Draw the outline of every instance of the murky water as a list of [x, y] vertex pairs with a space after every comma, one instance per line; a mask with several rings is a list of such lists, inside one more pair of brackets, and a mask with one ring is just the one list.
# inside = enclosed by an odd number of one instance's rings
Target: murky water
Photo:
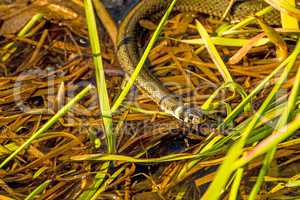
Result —
[[103, 0], [103, 4], [104, 3], [115, 20], [115, 21], [119, 22], [123, 17], [127, 15], [127, 14], [132, 8], [139, 0]]

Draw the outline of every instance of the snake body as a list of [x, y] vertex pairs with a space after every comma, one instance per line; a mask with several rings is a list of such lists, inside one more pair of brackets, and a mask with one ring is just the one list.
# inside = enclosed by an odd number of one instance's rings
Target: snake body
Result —
[[[141, 0], [129, 13], [123, 20], [120, 26], [117, 41], [118, 46], [117, 55], [122, 68], [130, 76], [133, 72], [139, 60], [138, 43], [136, 39], [140, 36], [139, 21], [146, 18], [159, 14], [162, 15], [172, 0]], [[135, 82], [139, 89], [140, 89], [152, 98], [152, 100], [158, 104], [163, 111], [170, 114], [175, 117], [188, 123], [197, 124], [201, 123], [206, 114], [197, 107], [185, 105], [177, 99], [175, 95], [173, 95], [154, 77], [145, 69], [143, 68], [140, 73]], [[197, 12], [217, 17], [222, 17], [226, 8], [229, 4], [230, 0], [177, 0], [176, 4], [173, 10], [183, 12]], [[231, 11], [226, 19], [229, 21], [239, 21], [252, 14], [266, 7], [267, 5], [263, 0], [244, 0], [242, 1], [237, 1], [233, 6]], [[275, 10], [263, 17], [270, 24], [276, 25], [280, 24], [280, 14]]]

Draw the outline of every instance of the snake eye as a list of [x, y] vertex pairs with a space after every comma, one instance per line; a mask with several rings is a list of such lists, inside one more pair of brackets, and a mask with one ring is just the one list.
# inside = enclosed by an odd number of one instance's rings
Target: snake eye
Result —
[[202, 123], [205, 121], [206, 117], [203, 111], [197, 107], [195, 106], [187, 105], [183, 105], [185, 106], [181, 106], [176, 109], [176, 114], [178, 118], [182, 120], [186, 123], [193, 124], [197, 125]]
[[194, 116], [192, 119], [192, 124], [200, 124], [206, 121], [206, 120], [203, 115], [201, 117], [197, 116]]
[[184, 118], [184, 122], [187, 123], [189, 123], [193, 121], [194, 119], [194, 118], [193, 114], [190, 113], [186, 113], [187, 116]]

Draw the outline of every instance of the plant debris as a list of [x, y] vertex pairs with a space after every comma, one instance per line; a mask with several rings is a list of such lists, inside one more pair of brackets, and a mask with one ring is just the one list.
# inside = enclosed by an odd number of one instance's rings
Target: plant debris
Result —
[[[283, 135], [285, 125], [291, 122], [290, 129], [297, 129], [271, 147], [277, 147], [256, 199], [296, 199], [300, 197], [299, 170], [299, 142], [297, 127], [300, 118], [294, 118], [299, 112], [299, 92], [295, 86], [298, 82], [300, 61], [295, 51], [299, 31], [288, 32], [284, 28], [270, 27], [258, 17], [254, 23], [223, 35], [229, 28], [228, 23], [196, 13], [173, 13], [165, 25], [159, 38], [149, 56], [149, 69], [173, 94], [178, 96], [182, 102], [204, 107], [210, 112], [214, 112], [217, 117], [196, 127], [187, 125], [160, 111], [158, 106], [144, 93], [133, 86], [123, 105], [112, 115], [113, 125], [113, 133], [116, 139], [116, 154], [108, 154], [102, 117], [98, 102], [95, 72], [89, 40], [83, 1], [36, 0], [38, 1], [17, 0], [12, 3], [0, 2], [0, 148], [1, 162], [22, 145], [52, 117], [83, 89], [90, 84], [94, 85], [90, 92], [78, 102], [74, 104], [68, 112], [13, 159], [0, 169], [0, 199], [77, 199], [86, 191], [90, 191], [100, 173], [106, 171], [104, 183], [97, 192], [97, 199], [199, 199], [205, 192], [218, 173], [217, 169], [227, 158], [228, 150], [238, 142], [274, 87], [281, 81], [282, 75], [287, 67], [277, 68], [284, 62], [288, 65], [295, 58], [287, 77], [280, 88], [276, 92], [276, 97], [269, 103], [246, 139], [239, 159], [248, 159], [251, 155], [261, 151], [261, 146], [270, 144]], [[110, 106], [114, 102], [122, 90], [127, 79], [118, 62], [112, 41], [103, 26], [99, 24], [101, 51]], [[229, 188], [237, 186], [239, 199], [248, 199], [251, 190], [258, 178], [261, 167], [265, 164], [263, 155], [259, 154], [254, 160], [245, 162], [226, 185], [227, 190], [221, 195], [222, 199], [227, 199], [232, 194]], [[143, 29], [143, 37], [139, 38], [142, 50], [146, 46], [159, 22], [152, 19], [142, 19], [139, 24]], [[240, 103], [247, 100], [247, 95], [255, 93], [241, 109], [243, 112], [223, 127], [219, 126]], [[284, 126], [276, 128], [277, 123], [290, 102], [293, 108]], [[207, 44], [197, 31], [197, 20], [206, 30], [211, 43]], [[221, 62], [233, 79], [225, 80], [218, 66]], [[294, 93], [295, 100], [288, 97]], [[216, 49], [209, 52], [209, 46]], [[273, 77], [269, 75], [277, 70]], [[215, 60], [216, 53], [220, 59]], [[29, 24], [30, 28], [23, 30]]]

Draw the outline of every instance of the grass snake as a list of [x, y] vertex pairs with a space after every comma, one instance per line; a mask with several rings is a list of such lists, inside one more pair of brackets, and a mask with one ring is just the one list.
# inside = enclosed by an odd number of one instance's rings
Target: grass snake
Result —
[[[153, 16], [162, 15], [172, 0], [141, 0], [128, 14], [122, 21], [120, 25], [117, 40], [118, 47], [117, 54], [121, 66], [128, 76], [132, 74], [139, 60], [140, 56], [138, 49], [138, 42], [137, 38], [143, 33], [140, 31], [139, 22], [141, 19], [150, 18]], [[161, 110], [185, 122], [193, 124], [199, 124], [206, 118], [210, 116], [196, 106], [187, 105], [178, 100], [175, 95], [171, 94], [153, 75], [152, 76], [144, 66], [135, 82], [138, 88], [148, 95], [151, 99], [159, 105]], [[229, 0], [177, 0], [176, 4], [173, 11], [186, 12], [194, 12], [206, 14], [212, 16], [221, 18], [230, 2]], [[255, 13], [268, 6], [264, 1], [258, 0], [237, 0], [234, 4], [226, 20], [232, 22], [236, 22], [241, 20], [250, 15]], [[264, 20], [271, 25], [280, 25], [280, 15], [278, 11], [275, 10], [264, 16]]]

